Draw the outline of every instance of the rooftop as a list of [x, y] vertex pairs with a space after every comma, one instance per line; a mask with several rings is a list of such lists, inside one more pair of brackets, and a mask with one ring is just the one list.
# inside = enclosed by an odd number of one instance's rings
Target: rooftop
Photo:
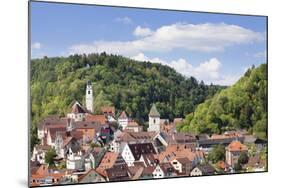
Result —
[[135, 160], [139, 160], [142, 154], [156, 154], [156, 152], [152, 144], [153, 143], [138, 143], [136, 144], [128, 144], [129, 147], [135, 159]]
[[150, 117], [160, 117], [160, 115], [157, 109], [155, 104], [153, 104], [150, 111], [149, 116]]
[[239, 141], [235, 140], [236, 141], [232, 141], [226, 148], [226, 150], [231, 151], [246, 151], [248, 150], [247, 146], [243, 144]]

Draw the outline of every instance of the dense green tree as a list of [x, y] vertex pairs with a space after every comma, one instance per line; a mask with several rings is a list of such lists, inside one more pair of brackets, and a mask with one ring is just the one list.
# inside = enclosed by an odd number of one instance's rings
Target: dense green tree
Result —
[[203, 102], [207, 98], [211, 98], [215, 93], [224, 87], [213, 85], [208, 86], [192, 77], [187, 78], [178, 73], [173, 68], [156, 63], [135, 61], [121, 56], [109, 55], [105, 53], [100, 54], [78, 55], [72, 55], [68, 57], [46, 57], [39, 59], [33, 59], [31, 62], [31, 77], [32, 127], [36, 127], [37, 123], [43, 118], [49, 115], [64, 115], [68, 113], [71, 103], [75, 100], [79, 100], [83, 105], [85, 102], [85, 89], [87, 81], [91, 80], [93, 84], [94, 102], [95, 113], [100, 113], [100, 107], [107, 105], [115, 105], [117, 114], [125, 110], [138, 122], [142, 125], [148, 120], [147, 116], [151, 107], [152, 103], [156, 103], [162, 118], [167, 118], [172, 119], [176, 117], [183, 117], [187, 114], [191, 113], [198, 104]]
[[263, 139], [267, 139], [267, 64], [263, 64], [256, 68], [254, 67], [250, 68], [240, 80], [231, 87], [224, 89], [217, 93], [211, 98], [208, 99], [203, 103], [197, 106], [194, 112], [187, 114], [183, 123], [177, 127], [178, 131], [194, 132], [195, 133], [206, 133], [210, 134], [215, 133], [220, 133], [228, 130], [245, 129]]
[[209, 152], [208, 156], [208, 160], [212, 162], [213, 163], [218, 163], [216, 162], [223, 160], [224, 162], [225, 156], [225, 149], [223, 145], [217, 145]]
[[53, 166], [54, 164], [54, 158], [56, 157], [56, 153], [54, 149], [53, 148], [49, 150], [48, 150], [45, 155], [45, 163], [49, 165], [49, 166]]
[[247, 154], [248, 153], [241, 153], [238, 159], [238, 163], [242, 165], [247, 163], [249, 158]]

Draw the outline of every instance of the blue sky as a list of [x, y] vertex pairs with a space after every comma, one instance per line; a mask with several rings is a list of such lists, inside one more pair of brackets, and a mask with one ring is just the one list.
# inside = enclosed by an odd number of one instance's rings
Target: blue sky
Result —
[[36, 58], [44, 56], [66, 56], [76, 53], [83, 53], [100, 52], [105, 51], [109, 53], [118, 54], [137, 60], [144, 60], [167, 65], [173, 68], [185, 76], [193, 76], [203, 81], [208, 84], [212, 83], [216, 84], [231, 85], [244, 73], [246, 69], [252, 65], [258, 65], [265, 62], [266, 56], [266, 17], [199, 13], [192, 12], [168, 11], [145, 9], [118, 8], [114, 7], [75, 5], [33, 2], [31, 4], [31, 42], [32, 58]]

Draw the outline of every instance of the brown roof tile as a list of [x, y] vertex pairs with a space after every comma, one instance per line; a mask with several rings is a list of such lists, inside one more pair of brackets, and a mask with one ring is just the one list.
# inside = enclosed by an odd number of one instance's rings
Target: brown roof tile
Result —
[[225, 148], [229, 151], [246, 151], [248, 150], [247, 146], [243, 144], [239, 141], [233, 141]]

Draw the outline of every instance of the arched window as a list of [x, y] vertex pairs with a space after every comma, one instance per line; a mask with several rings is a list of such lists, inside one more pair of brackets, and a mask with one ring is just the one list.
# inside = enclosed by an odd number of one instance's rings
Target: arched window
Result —
[[154, 124], [157, 122], [155, 121], [157, 120], [153, 119]]

